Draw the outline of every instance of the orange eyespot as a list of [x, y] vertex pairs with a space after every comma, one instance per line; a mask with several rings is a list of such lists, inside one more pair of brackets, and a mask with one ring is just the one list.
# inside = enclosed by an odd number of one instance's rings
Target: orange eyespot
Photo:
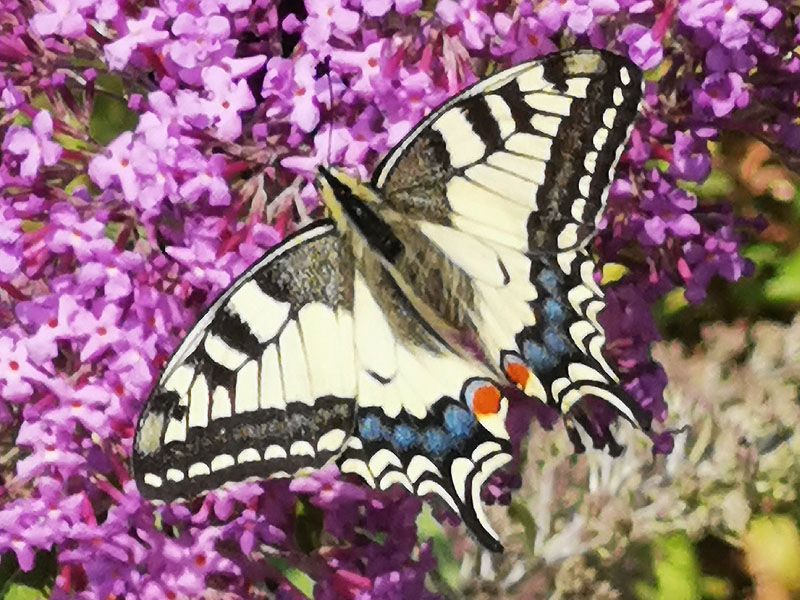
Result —
[[520, 363], [512, 361], [509, 361], [505, 367], [505, 372], [509, 380], [517, 385], [520, 389], [524, 389], [530, 376], [530, 373], [527, 367]]
[[484, 385], [477, 389], [474, 393], [472, 401], [472, 409], [474, 414], [478, 417], [495, 414], [499, 411], [501, 395], [499, 390], [495, 387], [491, 385]]

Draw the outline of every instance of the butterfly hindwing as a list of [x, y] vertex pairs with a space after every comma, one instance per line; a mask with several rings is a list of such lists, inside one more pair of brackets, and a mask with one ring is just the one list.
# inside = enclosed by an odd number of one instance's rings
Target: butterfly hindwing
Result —
[[133, 468], [142, 495], [168, 501], [249, 477], [285, 476], [322, 466], [336, 456], [354, 428], [356, 381], [354, 360], [340, 340], [352, 339], [352, 264], [331, 221], [319, 221], [288, 238], [237, 279], [190, 330], [165, 367], [140, 416], [134, 445]]
[[489, 372], [453, 353], [420, 317], [374, 255], [355, 259], [329, 220], [305, 228], [275, 248], [238, 279], [202, 316], [169, 360], [142, 413], [136, 433], [133, 466], [142, 495], [164, 501], [187, 498], [230, 481], [295, 475], [319, 468], [336, 457], [343, 472], [356, 474], [377, 490], [400, 484], [419, 496], [437, 494], [459, 513], [482, 542], [496, 550], [501, 548], [480, 504], [480, 489], [487, 478], [512, 458], [503, 420], [507, 403], [487, 377]]
[[356, 348], [359, 376], [355, 434], [338, 460], [342, 472], [357, 474], [372, 487], [383, 490], [397, 483], [419, 496], [434, 494], [443, 499], [464, 521], [485, 546], [497, 551], [502, 548], [484, 513], [480, 498], [481, 487], [490, 475], [511, 460], [511, 450], [504, 422], [507, 402], [489, 378], [492, 374], [480, 365], [455, 354], [417, 312], [381, 263], [372, 255], [366, 254], [357, 265], [354, 296]]
[[593, 395], [606, 401], [631, 423], [649, 427], [650, 416], [619, 385], [618, 376], [606, 360], [603, 351], [606, 339], [597, 315], [606, 307], [602, 291], [594, 279], [595, 263], [585, 250], [560, 253], [555, 255], [541, 254], [533, 257], [534, 283], [537, 289], [537, 301], [534, 306], [535, 324], [524, 329], [516, 338], [520, 358], [536, 375], [536, 382], [524, 379], [527, 375], [522, 373], [521, 388], [531, 390], [531, 385], [548, 390], [550, 402], [564, 414], [573, 409], [578, 401], [588, 395]]

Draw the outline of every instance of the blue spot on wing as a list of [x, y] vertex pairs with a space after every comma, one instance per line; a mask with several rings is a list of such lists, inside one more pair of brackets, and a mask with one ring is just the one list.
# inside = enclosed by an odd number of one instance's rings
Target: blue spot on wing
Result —
[[451, 405], [446, 408], [444, 412], [444, 421], [445, 427], [449, 433], [458, 438], [466, 437], [470, 434], [475, 421], [474, 417], [471, 412], [455, 405]]
[[554, 298], [548, 298], [544, 303], [543, 310], [545, 318], [548, 322], [555, 324], [562, 324], [566, 319], [566, 313], [564, 305]]
[[555, 272], [549, 269], [544, 269], [537, 275], [537, 280], [546, 290], [552, 294], [558, 290], [559, 284], [559, 280]]
[[557, 356], [552, 354], [542, 345], [530, 340], [524, 340], [522, 348], [524, 360], [533, 371], [543, 374], [556, 367], [559, 362]]
[[447, 452], [452, 445], [452, 438], [444, 431], [441, 428], [435, 427], [426, 430], [422, 435], [422, 444], [424, 449], [429, 453], [433, 455], [441, 455]]
[[359, 423], [359, 433], [361, 438], [367, 441], [374, 441], [379, 439], [383, 436], [383, 432], [380, 421], [377, 417], [370, 415], [361, 419]]
[[545, 329], [543, 337], [544, 344], [548, 351], [558, 357], [569, 353], [570, 349], [566, 338], [564, 334], [556, 329], [551, 327]]
[[397, 425], [394, 429], [391, 435], [391, 441], [395, 447], [401, 450], [406, 450], [418, 443], [418, 435], [416, 431], [407, 425]]

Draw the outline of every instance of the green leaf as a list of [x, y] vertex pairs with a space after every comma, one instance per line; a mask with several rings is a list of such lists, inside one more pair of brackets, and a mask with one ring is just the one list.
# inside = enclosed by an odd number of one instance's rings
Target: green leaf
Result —
[[778, 246], [772, 243], [762, 242], [764, 243], [754, 243], [749, 245], [744, 249], [742, 255], [754, 262], [757, 266], [761, 266], [773, 263], [781, 258]]
[[711, 600], [724, 600], [732, 597], [733, 591], [731, 582], [721, 577], [711, 576], [703, 576], [701, 579], [702, 596]]
[[310, 600], [313, 599], [313, 592], [315, 585], [315, 581], [308, 575], [302, 571], [294, 567], [289, 567], [287, 562], [283, 557], [274, 556], [267, 558], [268, 562], [284, 576], [289, 583]]
[[106, 73], [99, 73], [95, 80], [96, 89], [104, 91], [114, 95], [121, 96], [124, 94], [124, 87], [120, 78], [116, 76]]
[[451, 544], [444, 534], [442, 527], [434, 518], [430, 508], [427, 504], [423, 504], [423, 508], [416, 520], [418, 541], [423, 542], [430, 540], [432, 544], [432, 551], [437, 563], [435, 574], [443, 584], [453, 591], [458, 590], [460, 564], [452, 554]]
[[65, 193], [71, 194], [77, 189], [83, 187], [88, 189], [92, 184], [90, 179], [88, 175], [83, 172], [72, 179], [65, 187]]
[[293, 568], [288, 568], [283, 574], [286, 578], [288, 582], [304, 595], [307, 599], [312, 599], [314, 595], [313, 592], [315, 585], [314, 580], [308, 575], [299, 569]]
[[22, 584], [12, 583], [7, 589], [5, 593], [2, 597], [2, 600], [38, 600], [47, 598], [47, 593], [45, 590], [39, 589]]
[[35, 556], [33, 568], [27, 572], [20, 569], [14, 552], [8, 552], [0, 557], [0, 600], [32, 600], [40, 598], [47, 598], [56, 576], [57, 564], [54, 552], [38, 551]]
[[663, 297], [662, 308], [664, 315], [673, 315], [679, 312], [689, 304], [685, 297], [685, 288], [679, 287], [669, 292]]
[[784, 302], [788, 303], [792, 303], [800, 301], [800, 251], [796, 251], [790, 255], [781, 263], [777, 273], [774, 277], [767, 281], [765, 285], [765, 294], [768, 300], [780, 303]]
[[89, 150], [90, 146], [84, 140], [64, 134], [59, 133], [55, 133], [52, 138], [66, 150], [79, 151]]
[[525, 539], [528, 550], [533, 554], [537, 530], [534, 518], [528, 508], [526, 503], [514, 497], [509, 508], [508, 513], [510, 518], [522, 525], [525, 533]]
[[641, 600], [699, 600], [701, 596], [701, 574], [698, 562], [690, 541], [685, 534], [677, 533], [653, 541], [653, 553], [654, 557], [653, 574], [655, 581], [655, 585], [637, 581], [634, 586], [635, 596]]
[[309, 553], [319, 548], [323, 526], [323, 512], [304, 498], [299, 498], [295, 505], [295, 512], [294, 533], [296, 542], [299, 548], [305, 553]]
[[100, 144], [106, 145], [124, 131], [134, 130], [138, 122], [138, 115], [129, 109], [119, 97], [100, 92], [96, 94], [93, 105], [89, 125], [89, 135]]
[[670, 165], [668, 161], [660, 159], [650, 159], [645, 162], [645, 170], [655, 169], [662, 173], [667, 171]]
[[728, 198], [734, 192], [735, 186], [734, 182], [730, 175], [723, 170], [713, 169], [705, 180], [699, 183], [684, 181], [679, 181], [679, 187], [691, 192], [701, 198], [719, 198], [723, 197]]

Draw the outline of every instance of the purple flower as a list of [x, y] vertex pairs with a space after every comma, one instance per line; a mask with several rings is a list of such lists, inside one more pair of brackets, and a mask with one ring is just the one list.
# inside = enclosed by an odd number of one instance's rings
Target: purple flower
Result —
[[490, 18], [481, 9], [477, 0], [468, 0], [464, 2], [456, 2], [452, 0], [440, 0], [436, 6], [436, 14], [445, 23], [458, 27], [462, 32], [468, 48], [481, 49], [486, 45], [486, 38], [494, 34], [494, 29]]
[[104, 307], [100, 315], [96, 317], [89, 313], [79, 313], [73, 316], [71, 324], [77, 336], [87, 336], [87, 339], [79, 355], [82, 361], [93, 360], [117, 341], [123, 338], [124, 334], [117, 326], [121, 313], [121, 309], [112, 303]]
[[393, 0], [362, 0], [362, 6], [366, 14], [372, 17], [382, 17], [392, 8]]
[[151, 151], [141, 143], [134, 142], [133, 133], [125, 132], [118, 137], [108, 146], [104, 155], [95, 157], [89, 166], [89, 175], [96, 184], [102, 187], [107, 187], [115, 178], [119, 183], [124, 195], [127, 200], [132, 201], [138, 198], [141, 188], [141, 183], [137, 167], [141, 167], [144, 172], [155, 172], [155, 162]]
[[25, 344], [8, 336], [2, 335], [0, 339], [0, 388], [3, 398], [10, 401], [21, 401], [30, 398], [33, 391], [31, 382], [41, 378], [29, 360]]
[[500, 55], [510, 53], [510, 59], [512, 63], [522, 62], [557, 50], [557, 46], [548, 38], [553, 32], [536, 16], [523, 17], [516, 20], [501, 13], [495, 16], [494, 22], [499, 44], [493, 49], [493, 53]]
[[[709, 140], [730, 131], [755, 133], [774, 142], [775, 153], [800, 146], [795, 107], [800, 60], [791, 56], [800, 39], [787, 6], [758, 0], [686, 0], [679, 3], [644, 0], [573, 0], [538, 2], [444, 1], [424, 12], [420, 0], [330, 0], [306, 2], [308, 17], [284, 16], [275, 2], [244, 0], [162, 0], [146, 3], [93, 0], [21, 2], [6, 2], [0, 52], [0, 100], [5, 111], [0, 179], [0, 422], [23, 454], [0, 482], [0, 554], [14, 552], [24, 570], [32, 567], [38, 551], [57, 549], [53, 598], [247, 598], [253, 582], [276, 578], [275, 564], [265, 558], [264, 545], [278, 550], [285, 565], [313, 577], [315, 598], [428, 599], [434, 558], [414, 526], [422, 501], [397, 487], [385, 492], [370, 490], [329, 467], [303, 479], [241, 483], [186, 503], [159, 507], [157, 528], [151, 504], [142, 499], [127, 467], [138, 414], [162, 365], [210, 301], [319, 204], [312, 177], [320, 163], [339, 163], [366, 179], [382, 156], [441, 102], [483, 76], [563, 47], [602, 47], [622, 52], [650, 72], [642, 113], [624, 153], [592, 251], [604, 261], [624, 262], [626, 277], [607, 289], [607, 308], [598, 315], [606, 330], [608, 361], [618, 367], [627, 391], [657, 419], [664, 419], [665, 374], [648, 354], [659, 334], [650, 309], [665, 293], [682, 287], [689, 302], [700, 301], [714, 276], [733, 280], [752, 271], [741, 252], [746, 227], [724, 204], [700, 203], [682, 188], [682, 180], [702, 181], [709, 171]], [[99, 94], [126, 102], [138, 123], [102, 147], [95, 139], [100, 125]], [[519, 482], [511, 470], [488, 480], [482, 497], [507, 503]], [[554, 411], [516, 409], [512, 418], [513, 440], [523, 437], [530, 415], [553, 427]], [[297, 548], [304, 503], [314, 505], [311, 540], [320, 533], [322, 548]], [[596, 444], [608, 443], [610, 413], [593, 410], [589, 428]], [[297, 597], [289, 582], [279, 581], [277, 597]], [[669, 448], [669, 434], [653, 435], [656, 452]]]
[[[367, 93], [373, 90], [375, 79], [381, 76], [384, 58], [383, 53], [386, 46], [385, 40], [380, 40], [366, 46], [363, 50], [355, 51], [333, 50], [332, 59], [337, 66], [349, 70], [354, 70], [358, 75], [352, 85], [355, 90], [363, 93]], [[313, 85], [309, 69], [306, 81]]]
[[220, 15], [214, 15], [197, 17], [184, 13], [180, 13], [172, 24], [171, 32], [179, 39], [169, 45], [169, 55], [176, 63], [182, 67], [190, 69], [205, 61], [209, 55], [219, 50], [222, 43], [228, 39], [230, 34], [230, 25], [228, 19]]
[[261, 93], [268, 99], [271, 95], [271, 88], [283, 90], [278, 96], [284, 98], [291, 93], [292, 102], [276, 102], [266, 113], [274, 115], [281, 113], [289, 114], [289, 120], [305, 132], [312, 131], [319, 121], [319, 110], [314, 99], [318, 85], [314, 75], [316, 62], [311, 55], [305, 55], [299, 59], [292, 65], [291, 61], [279, 58], [270, 59], [267, 65], [267, 73], [264, 83], [265, 88]]
[[704, 141], [683, 132], [677, 131], [675, 135], [675, 141], [673, 145], [673, 161], [669, 168], [671, 172], [682, 179], [694, 181], [702, 181], [708, 176], [711, 166], [711, 161]]
[[18, 218], [12, 207], [9, 206], [4, 209], [0, 209], [0, 280], [7, 279], [17, 274], [21, 265], [23, 253], [21, 234], [21, 219]]
[[85, 32], [86, 26], [85, 15], [91, 7], [95, 4], [95, 0], [44, 0], [49, 12], [39, 12], [31, 17], [31, 27], [36, 34], [42, 37], [56, 34], [71, 38], [77, 37]]
[[724, 17], [720, 31], [720, 42], [727, 47], [733, 49], [741, 48], [747, 41], [752, 24], [743, 18], [747, 15], [760, 15], [767, 11], [769, 6], [766, 0], [726, 0], [724, 8]]
[[241, 133], [241, 121], [240, 112], [251, 109], [255, 106], [255, 101], [249, 89], [245, 80], [233, 81], [228, 72], [220, 67], [213, 66], [203, 70], [202, 79], [209, 96], [204, 103], [206, 109], [206, 113], [215, 125], [216, 132], [222, 140], [231, 141], [239, 137]]
[[660, 40], [653, 39], [653, 34], [651, 30], [635, 23], [626, 27], [620, 36], [620, 40], [628, 44], [628, 53], [631, 59], [639, 66], [643, 69], [651, 69], [660, 63], [663, 59], [663, 49]]
[[145, 8], [142, 19], [128, 19], [126, 25], [127, 33], [115, 41], [104, 46], [105, 58], [110, 68], [118, 70], [123, 69], [128, 63], [134, 50], [142, 46], [151, 46], [156, 45], [168, 39], [169, 33], [161, 29], [166, 19], [166, 15], [160, 10], [153, 8]]
[[4, 87], [2, 92], [0, 95], [0, 100], [7, 111], [11, 111], [19, 106], [24, 100], [24, 96], [14, 85], [10, 80]]
[[72, 205], [60, 202], [51, 206], [48, 216], [51, 224], [47, 232], [48, 249], [57, 254], [71, 250], [80, 260], [88, 260], [92, 255], [92, 248], [103, 240], [105, 224], [100, 220], [105, 216], [102, 211], [98, 211], [93, 217], [83, 218]]
[[42, 110], [37, 113], [33, 120], [31, 129], [14, 125], [10, 126], [3, 141], [3, 149], [17, 156], [24, 156], [20, 165], [20, 174], [23, 178], [30, 179], [36, 176], [41, 165], [50, 166], [55, 165], [60, 158], [63, 150], [60, 145], [50, 140], [53, 130], [53, 122], [49, 111]]
[[345, 35], [350, 35], [355, 33], [359, 27], [360, 17], [357, 12], [344, 8], [343, 4], [334, 0], [319, 0], [309, 4], [308, 9], [309, 13], [305, 23], [305, 28], [302, 35], [304, 40], [310, 48], [316, 48], [321, 49], [326, 47], [331, 36], [338, 31]]
[[230, 192], [223, 175], [225, 164], [225, 157], [217, 153], [206, 160], [199, 152], [193, 151], [180, 161], [180, 165], [183, 169], [196, 174], [180, 186], [179, 192], [184, 199], [191, 202], [196, 201], [203, 193], [208, 193], [208, 202], [212, 205], [228, 205], [230, 201]]
[[714, 73], [705, 79], [700, 90], [695, 91], [694, 101], [699, 109], [710, 109], [716, 117], [722, 117], [728, 115], [737, 107], [742, 108], [749, 102], [749, 95], [743, 84], [743, 78], [737, 73]]

